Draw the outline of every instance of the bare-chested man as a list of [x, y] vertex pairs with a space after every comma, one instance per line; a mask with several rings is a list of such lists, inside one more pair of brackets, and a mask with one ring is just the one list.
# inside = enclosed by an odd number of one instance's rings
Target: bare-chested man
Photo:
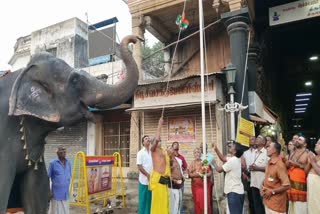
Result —
[[157, 131], [153, 143], [151, 147], [151, 151], [153, 164], [153, 169], [151, 172], [150, 179], [149, 183], [152, 193], [151, 214], [169, 214], [169, 202], [168, 185], [170, 181], [170, 160], [168, 155], [161, 147], [161, 137], [160, 139], [162, 124], [163, 126], [163, 120], [162, 116], [159, 120]]
[[174, 150], [172, 146], [169, 146], [167, 151], [170, 158], [171, 174], [171, 181], [169, 185], [169, 189], [170, 203], [169, 201], [170, 207], [170, 214], [179, 214], [181, 209], [182, 203], [182, 188], [181, 190], [184, 181], [183, 178], [182, 164], [182, 160], [177, 157], [177, 151]]
[[289, 214], [302, 214], [307, 213], [307, 192], [306, 177], [305, 168], [307, 164], [308, 160], [308, 151], [306, 148], [306, 139], [301, 135], [297, 140], [297, 135], [294, 135], [293, 142], [296, 148], [294, 152], [289, 158], [286, 164], [288, 168], [288, 173], [291, 185], [291, 187], [288, 191], [289, 208], [288, 211]]

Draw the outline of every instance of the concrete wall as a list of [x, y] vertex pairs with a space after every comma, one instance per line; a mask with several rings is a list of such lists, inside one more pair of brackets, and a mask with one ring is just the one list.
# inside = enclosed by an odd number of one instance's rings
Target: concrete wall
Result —
[[119, 81], [121, 79], [119, 78], [122, 71], [125, 71], [125, 67], [122, 61], [116, 61], [114, 62], [113, 62], [102, 64], [97, 65], [84, 68], [83, 69], [93, 76], [97, 76], [103, 74], [107, 74], [108, 76], [107, 84], [113, 84]]
[[14, 59], [14, 63], [10, 64], [12, 65], [12, 70], [15, 71], [19, 69], [24, 68], [26, 66], [30, 59], [30, 54], [29, 52], [25, 52], [25, 53], [18, 54], [15, 60]]
[[73, 18], [66, 21], [58, 23], [31, 33], [31, 44], [30, 53], [32, 54], [50, 49], [56, 48], [57, 57], [64, 59], [70, 66], [75, 67], [82, 67], [87, 65], [87, 35], [86, 24], [76, 18]]

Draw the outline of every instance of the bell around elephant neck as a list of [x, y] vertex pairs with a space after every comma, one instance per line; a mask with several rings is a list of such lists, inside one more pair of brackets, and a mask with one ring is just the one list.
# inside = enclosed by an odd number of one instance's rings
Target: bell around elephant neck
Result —
[[44, 163], [44, 157], [43, 159], [44, 151], [44, 144], [40, 143], [34, 143], [31, 138], [30, 132], [31, 130], [26, 125], [26, 121], [25, 116], [21, 116], [23, 117], [20, 117], [20, 125], [21, 141], [23, 148], [22, 146], [25, 155], [25, 159], [27, 163], [28, 167], [34, 166], [34, 170], [38, 170], [38, 167], [39, 163]]

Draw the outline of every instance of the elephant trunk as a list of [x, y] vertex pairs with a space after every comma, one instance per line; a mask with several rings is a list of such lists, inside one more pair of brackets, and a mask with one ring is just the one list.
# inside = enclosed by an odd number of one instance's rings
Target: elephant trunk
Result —
[[83, 71], [80, 71], [81, 75], [86, 76], [84, 79], [83, 88], [84, 89], [81, 94], [81, 98], [82, 102], [91, 107], [95, 107], [100, 109], [104, 109], [114, 107], [121, 104], [125, 102], [132, 97], [136, 88], [138, 84], [139, 74], [137, 65], [130, 52], [129, 53], [128, 44], [137, 42], [137, 36], [127, 36], [120, 42], [120, 51], [121, 57], [126, 67], [125, 79], [118, 83], [114, 85], [110, 85], [106, 84], [94, 77]]

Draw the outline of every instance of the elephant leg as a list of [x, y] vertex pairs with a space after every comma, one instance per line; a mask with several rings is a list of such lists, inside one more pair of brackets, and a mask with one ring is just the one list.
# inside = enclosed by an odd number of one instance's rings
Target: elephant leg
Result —
[[7, 207], [12, 185], [14, 181], [15, 177], [15, 169], [14, 165], [10, 164], [10, 161], [2, 161], [0, 157], [1, 164], [0, 165], [1, 178], [0, 176], [0, 191], [1, 189], [0, 198], [0, 213], [6, 213]]
[[21, 183], [22, 199], [25, 211], [25, 214], [43, 214], [47, 213], [48, 203], [49, 185], [49, 181], [44, 163], [40, 164], [38, 171], [33, 169], [35, 168], [31, 167], [30, 167], [26, 173], [25, 173]]

